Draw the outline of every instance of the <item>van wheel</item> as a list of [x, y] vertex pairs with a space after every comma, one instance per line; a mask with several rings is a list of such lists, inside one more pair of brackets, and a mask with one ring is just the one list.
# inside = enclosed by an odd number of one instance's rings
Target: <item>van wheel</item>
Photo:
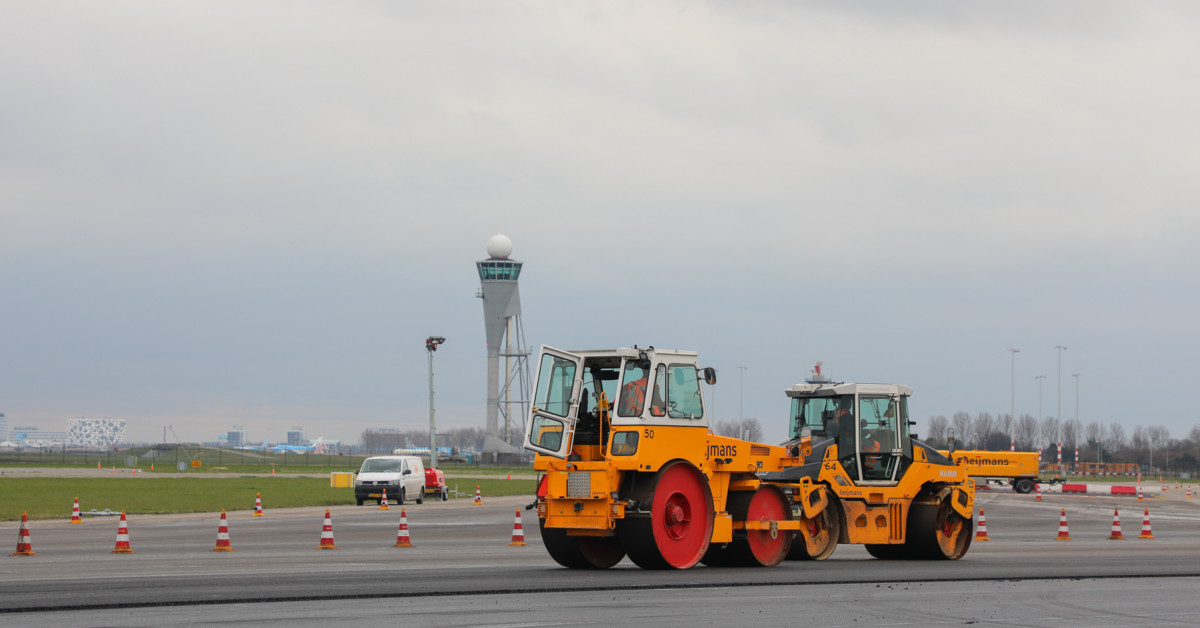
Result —
[[405, 501], [405, 492], [403, 488], [399, 492], [397, 499], [397, 505], [404, 505]]
[[364, 502], [365, 501], [361, 498], [356, 498], [357, 504], [358, 506], [362, 506]]
[[419, 504], [423, 504], [424, 496], [424, 489], [422, 488], [418, 494], [418, 496], [416, 499], [416, 503]]
[[441, 500], [443, 501], [447, 501], [448, 499], [448, 490], [447, 488], [443, 488], [441, 492]]

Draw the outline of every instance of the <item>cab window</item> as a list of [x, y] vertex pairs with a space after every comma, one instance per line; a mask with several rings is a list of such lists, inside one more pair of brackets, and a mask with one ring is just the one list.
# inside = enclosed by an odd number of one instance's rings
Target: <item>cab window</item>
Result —
[[661, 417], [666, 415], [666, 393], [667, 371], [667, 366], [661, 364], [656, 368], [655, 373], [651, 402], [650, 412], [652, 416]]
[[807, 427], [811, 429], [814, 435], [831, 437], [839, 435], [838, 424], [839, 412], [852, 413], [854, 400], [852, 394], [842, 396], [793, 398], [791, 406], [791, 419], [789, 431], [789, 438], [795, 438], [799, 437], [803, 428]]
[[563, 434], [565, 427], [563, 422], [549, 418], [543, 415], [538, 415], [534, 418], [530, 435], [531, 442], [540, 447], [551, 450], [557, 450], [561, 448]]
[[696, 367], [692, 365], [670, 365], [667, 371], [667, 399], [668, 417], [675, 418], [702, 419], [704, 415], [700, 387]]
[[536, 410], [561, 417], [566, 417], [570, 407], [570, 396], [575, 379], [576, 365], [573, 361], [549, 354], [544, 354], [542, 358], [534, 401]]
[[862, 471], [864, 480], [895, 481], [899, 459], [893, 454], [899, 447], [899, 417], [902, 413], [897, 398], [878, 395], [862, 395], [859, 400], [860, 436], [860, 450], [862, 454]]
[[886, 396], [872, 396], [864, 395], [860, 397], [859, 408], [860, 426], [862, 430], [862, 451], [873, 453], [881, 452], [889, 453], [898, 445], [897, 432], [897, 418], [898, 410], [893, 400]]
[[623, 417], [635, 417], [641, 415], [645, 404], [649, 373], [649, 362], [640, 360], [628, 360], [623, 371], [617, 415]]

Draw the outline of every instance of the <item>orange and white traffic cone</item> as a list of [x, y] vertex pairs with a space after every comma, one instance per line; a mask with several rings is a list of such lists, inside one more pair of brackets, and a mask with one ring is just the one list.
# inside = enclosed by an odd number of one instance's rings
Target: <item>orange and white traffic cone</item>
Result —
[[1150, 520], [1148, 512], [1148, 508], [1146, 508], [1144, 512], [1144, 516], [1141, 533], [1138, 538], [1141, 539], [1154, 539], [1151, 528]]
[[409, 535], [409, 531], [406, 516], [406, 510], [402, 508], [401, 516], [398, 531], [397, 540], [393, 547], [413, 547]]
[[1137, 489], [1137, 500], [1140, 502], [1144, 501], [1144, 497], [1142, 487], [1139, 483]]
[[262, 506], [261, 501], [261, 494], [256, 492], [256, 498], [254, 512], [252, 516], [257, 517], [261, 517], [265, 516]]
[[340, 549], [334, 545], [334, 541], [330, 511], [326, 509], [320, 544], [316, 549], [321, 550], [336, 550]]
[[1042, 494], [1040, 488], [1040, 484], [1035, 483], [1035, 501], [1043, 501]]
[[112, 553], [134, 553], [131, 547], [128, 529], [126, 514], [122, 510], [118, 528], [115, 546]]
[[389, 510], [388, 503], [388, 499], [386, 489], [382, 489], [382, 495], [380, 503], [379, 510]]
[[1192, 491], [1190, 486], [1189, 484], [1186, 495], [1187, 498], [1191, 498], [1192, 496]]
[[508, 546], [525, 546], [523, 530], [520, 510], [519, 509], [515, 511], [514, 529], [513, 527], [512, 538]]
[[[478, 484], [474, 499], [474, 505], [482, 505], [481, 492]], [[1189, 496], [1190, 498], [1190, 493]]]
[[27, 513], [23, 511], [18, 535], [18, 539], [15, 552], [9, 556], [37, 556], [32, 548], [28, 525]]
[[975, 538], [976, 541], [988, 541], [992, 540], [988, 536], [987, 525], [983, 509], [980, 509], [977, 530]]
[[1068, 541], [1072, 540], [1069, 535], [1068, 525], [1065, 513], [1065, 508], [1063, 508], [1061, 512], [1059, 527], [1057, 536], [1055, 540], [1064, 541]]
[[217, 536], [216, 545], [211, 551], [236, 551], [231, 545], [230, 540], [227, 519], [224, 508], [221, 512]]
[[1114, 508], [1114, 517], [1112, 525], [1112, 529], [1109, 540], [1126, 540], [1122, 533], [1118, 510]]
[[71, 524], [82, 524], [83, 522], [81, 518], [78, 498], [76, 497], [74, 500], [72, 515], [71, 520], [68, 522]]

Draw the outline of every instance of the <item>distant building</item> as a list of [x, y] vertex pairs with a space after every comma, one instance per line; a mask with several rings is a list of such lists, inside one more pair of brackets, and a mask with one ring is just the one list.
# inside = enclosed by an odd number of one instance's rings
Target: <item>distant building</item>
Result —
[[0, 441], [8, 441], [8, 426], [7, 419], [3, 413], [0, 413]]
[[126, 419], [106, 418], [91, 419], [85, 418], [67, 419], [66, 443], [70, 446], [106, 448], [126, 442]]
[[247, 446], [245, 427], [235, 425], [233, 429], [227, 432], [226, 439], [226, 445], [232, 448]]
[[287, 446], [302, 446], [306, 444], [306, 441], [302, 427], [294, 427], [287, 432]]
[[36, 427], [28, 426], [24, 427], [18, 426], [11, 429], [11, 440], [18, 443], [22, 443], [33, 447], [56, 446], [66, 444], [67, 440], [66, 432], [62, 431], [43, 431]]

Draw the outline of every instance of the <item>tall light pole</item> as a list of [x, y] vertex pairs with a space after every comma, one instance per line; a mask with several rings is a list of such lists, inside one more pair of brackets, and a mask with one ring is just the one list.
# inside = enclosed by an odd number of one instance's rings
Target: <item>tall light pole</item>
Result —
[[744, 371], [749, 367], [742, 366], [738, 366], [739, 372], [739, 431], [742, 427], [743, 417], [743, 379]]
[[[1038, 430], [1041, 430], [1042, 414], [1043, 386], [1043, 382], [1046, 377], [1045, 375], [1038, 375], [1034, 378], [1038, 380], [1039, 387], [1038, 416]], [[1039, 457], [1039, 462], [1040, 464], [1041, 452], [1041, 446], [1038, 447]]]
[[430, 462], [429, 467], [436, 469], [437, 465], [436, 428], [435, 413], [434, 380], [433, 359], [433, 355], [436, 351], [438, 346], [446, 341], [445, 337], [435, 336], [429, 336], [426, 341], [426, 347], [428, 355], [429, 365], [429, 389], [430, 435]]
[[1015, 354], [1020, 351], [1014, 348], [1007, 349], [1011, 352], [1011, 376], [1010, 380], [1011, 386], [1011, 393], [1010, 430], [1010, 451], [1015, 451], [1015, 430], [1016, 426], [1015, 405]]
[[1062, 427], [1061, 398], [1061, 360], [1062, 352], [1068, 348], [1061, 345], [1054, 345], [1058, 352], [1058, 380], [1057, 409], [1056, 420], [1058, 429], [1057, 436], [1057, 463], [1061, 472], [1062, 458]]
[[1078, 469], [1079, 461], [1079, 456], [1078, 439], [1081, 429], [1079, 418], [1079, 381], [1080, 373], [1075, 373], [1071, 376], [1075, 377], [1076, 390], [1075, 425], [1076, 425], [1074, 442], [1075, 456], [1075, 463], [1076, 469]]

